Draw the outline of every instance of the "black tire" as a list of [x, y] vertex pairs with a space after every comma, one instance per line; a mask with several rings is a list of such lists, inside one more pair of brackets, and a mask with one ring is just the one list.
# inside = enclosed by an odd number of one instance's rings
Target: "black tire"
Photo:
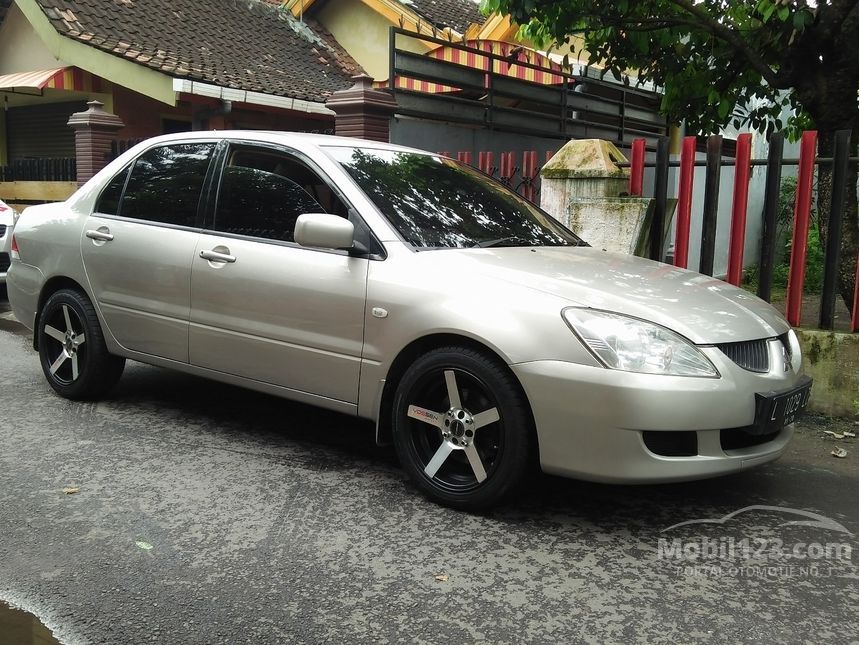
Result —
[[40, 360], [45, 377], [53, 389], [63, 397], [74, 400], [94, 399], [100, 397], [116, 384], [124, 369], [125, 359], [110, 354], [107, 350], [103, 335], [95, 309], [86, 295], [74, 289], [62, 289], [51, 295], [42, 309], [37, 329]]
[[[436, 349], [417, 359], [408, 369], [398, 384], [393, 403], [393, 440], [400, 462], [415, 485], [432, 500], [461, 510], [482, 510], [498, 504], [521, 483], [529, 462], [529, 448], [533, 422], [527, 402], [515, 378], [505, 366], [493, 358], [475, 350], [453, 346]], [[460, 405], [451, 405], [448, 373], [452, 374]], [[473, 463], [475, 453], [480, 458], [480, 467]], [[482, 467], [485, 475], [483, 481], [478, 476]]]

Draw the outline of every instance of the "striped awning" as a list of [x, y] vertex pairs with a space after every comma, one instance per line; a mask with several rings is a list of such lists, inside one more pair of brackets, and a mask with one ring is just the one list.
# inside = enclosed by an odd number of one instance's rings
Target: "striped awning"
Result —
[[47, 88], [74, 91], [104, 91], [102, 79], [76, 67], [62, 67], [53, 69], [0, 75], [0, 91], [42, 90]]
[[[427, 52], [427, 56], [472, 68], [509, 76], [541, 85], [556, 85], [564, 82], [564, 77], [555, 72], [562, 72], [562, 66], [540, 52], [510, 42], [486, 40], [470, 40], [465, 43], [468, 50], [446, 45]], [[421, 80], [397, 76], [394, 85], [399, 88], [424, 92], [437, 93], [456, 91], [456, 88]], [[388, 87], [388, 79], [373, 84], [378, 87]], [[484, 54], [490, 54], [510, 58], [507, 62]], [[517, 61], [529, 63], [542, 69], [515, 64]]]

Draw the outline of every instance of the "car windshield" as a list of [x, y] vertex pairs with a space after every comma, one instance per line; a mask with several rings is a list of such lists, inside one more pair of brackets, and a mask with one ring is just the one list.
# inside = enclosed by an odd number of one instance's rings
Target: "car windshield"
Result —
[[503, 185], [475, 169], [450, 159], [433, 155], [386, 150], [332, 147], [326, 149], [346, 170], [406, 241], [419, 248], [453, 248], [519, 246], [576, 246], [585, 244], [579, 238], [548, 215]]

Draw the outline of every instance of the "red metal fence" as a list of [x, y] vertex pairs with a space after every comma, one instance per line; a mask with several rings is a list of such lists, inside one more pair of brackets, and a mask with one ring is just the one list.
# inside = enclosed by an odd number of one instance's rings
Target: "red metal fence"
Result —
[[[696, 160], [696, 137], [684, 137], [679, 160], [670, 160], [667, 146], [657, 146], [656, 160], [645, 162], [645, 140], [634, 140], [631, 152], [629, 193], [642, 196], [644, 167], [655, 167], [655, 185], [664, 171], [671, 167], [679, 167], [674, 264], [688, 269], [693, 181], [696, 167], [703, 166], [705, 170], [702, 236], [698, 272], [713, 275], [720, 174], [722, 166], [734, 167], [727, 282], [740, 286], [743, 274], [743, 259], [751, 167], [758, 165], [767, 165], [758, 295], [769, 302], [771, 298], [776, 240], [776, 223], [779, 187], [783, 166], [797, 166], [797, 181], [793, 217], [791, 250], [785, 315], [792, 325], [800, 324], [807, 256], [807, 243], [813, 199], [813, 180], [817, 167], [830, 166], [832, 183], [824, 264], [824, 278], [819, 316], [819, 328], [833, 329], [842, 228], [841, 222], [846, 205], [845, 192], [851, 164], [856, 165], [858, 159], [849, 157], [850, 131], [836, 132], [833, 157], [817, 157], [817, 131], [806, 131], [801, 136], [799, 159], [783, 159], [784, 136], [781, 132], [771, 135], [767, 159], [751, 159], [751, 134], [738, 135], [734, 160], [722, 159], [722, 136], [708, 137], [705, 160]], [[855, 279], [855, 293], [851, 321], [851, 331], [858, 331], [857, 283]], [[657, 208], [652, 230], [663, 231], [662, 215], [666, 210]], [[662, 259], [661, 244], [651, 246], [651, 258]], [[655, 199], [665, 198], [666, 187], [655, 186]]]
[[525, 151], [519, 152], [509, 151], [499, 153], [497, 166], [495, 153], [491, 151], [482, 151], [478, 153], [477, 164], [473, 163], [474, 157], [471, 151], [463, 151], [453, 153], [446, 151], [439, 151], [440, 155], [455, 158], [462, 163], [476, 167], [481, 171], [513, 189], [525, 198], [535, 203], [539, 203], [540, 179], [539, 172], [543, 165], [555, 154], [556, 150], [549, 150], [544, 152], [543, 161], [538, 165], [538, 151]]

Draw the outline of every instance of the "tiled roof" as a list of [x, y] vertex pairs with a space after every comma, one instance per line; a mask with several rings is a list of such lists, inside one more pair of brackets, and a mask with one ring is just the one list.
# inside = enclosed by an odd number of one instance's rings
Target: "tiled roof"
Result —
[[332, 46], [332, 37], [323, 38], [285, 11], [258, 0], [36, 0], [54, 27], [61, 34], [174, 77], [191, 79], [226, 87], [318, 102], [323, 102], [331, 93], [352, 86], [350, 76], [361, 69], [339, 46]]
[[322, 24], [312, 17], [304, 16], [303, 21], [309, 26], [311, 30], [321, 38], [341, 68], [351, 75], [366, 73], [365, 71], [340, 44], [335, 38]]
[[461, 33], [465, 31], [471, 23], [484, 24], [485, 18], [478, 9], [478, 4], [473, 0], [400, 0], [401, 4], [409, 7], [417, 13], [427, 18], [432, 25], [450, 27]]

